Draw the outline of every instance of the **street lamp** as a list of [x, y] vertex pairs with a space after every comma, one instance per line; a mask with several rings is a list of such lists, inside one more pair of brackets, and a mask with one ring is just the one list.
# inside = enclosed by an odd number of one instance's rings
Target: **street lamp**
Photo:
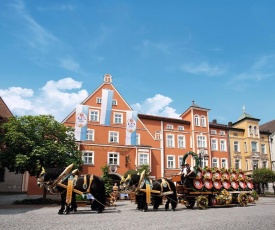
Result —
[[201, 150], [200, 148], [199, 155], [199, 164], [202, 169], [202, 159], [207, 160], [209, 159], [209, 156], [208, 155], [203, 148]]

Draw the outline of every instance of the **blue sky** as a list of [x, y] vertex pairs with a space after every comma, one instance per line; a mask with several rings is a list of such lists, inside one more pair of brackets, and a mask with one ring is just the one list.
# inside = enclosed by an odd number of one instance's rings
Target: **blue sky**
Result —
[[176, 0], [172, 1], [142, 0], [84, 0], [80, 1], [68, 0], [36, 1], [26, 0], [0, 0], [0, 39], [0, 95], [14, 114], [19, 116], [23, 115], [52, 114], [61, 122], [70, 112], [102, 83], [104, 74], [108, 73], [112, 75], [114, 85], [128, 103], [141, 113], [163, 116], [176, 117], [186, 110], [194, 100], [197, 105], [209, 109], [210, 120], [217, 119], [219, 123], [235, 122], [242, 113], [243, 105], [248, 114], [260, 120], [260, 125], [275, 119], [275, 105], [274, 100], [275, 80], [275, 1], [271, 0], [260, 1], [248, 0], [237, 1], [214, 0], [210, 1], [200, 0]]

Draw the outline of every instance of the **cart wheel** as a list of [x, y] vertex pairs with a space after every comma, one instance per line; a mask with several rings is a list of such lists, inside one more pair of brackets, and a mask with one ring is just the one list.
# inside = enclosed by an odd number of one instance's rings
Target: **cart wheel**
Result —
[[241, 193], [237, 196], [239, 197], [237, 198], [239, 203], [241, 207], [243, 207], [247, 206], [248, 202], [248, 197], [245, 193]]
[[189, 201], [185, 203], [186, 208], [188, 209], [192, 209], [194, 206], [195, 205], [195, 201], [193, 200], [189, 200]]
[[197, 199], [197, 205], [199, 209], [206, 209], [208, 206], [208, 198], [205, 196], [199, 196]]

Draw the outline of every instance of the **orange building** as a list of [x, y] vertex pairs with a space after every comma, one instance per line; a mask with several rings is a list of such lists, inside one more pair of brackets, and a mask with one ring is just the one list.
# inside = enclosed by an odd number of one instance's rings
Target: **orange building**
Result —
[[[103, 83], [67, 116], [62, 122], [66, 126], [70, 126], [74, 129], [77, 142], [79, 149], [83, 153], [82, 158], [84, 162], [82, 174], [88, 174], [102, 175], [102, 167], [106, 165], [109, 167], [109, 174], [112, 178], [114, 182], [119, 182], [122, 176], [129, 170], [133, 170], [147, 163], [151, 170], [150, 175], [154, 178], [169, 177], [179, 172], [184, 154], [190, 151], [197, 153], [200, 157], [200, 163], [202, 167], [207, 166], [212, 167], [212, 165], [229, 167], [228, 161], [227, 140], [225, 137], [227, 134], [226, 126], [216, 124], [215, 122], [209, 123], [208, 115], [209, 109], [203, 108], [193, 103], [178, 119], [142, 114], [138, 114], [137, 111], [133, 111], [131, 107], [117, 90], [112, 83], [112, 76], [109, 74], [105, 74]], [[211, 142], [216, 138], [216, 145], [222, 146], [211, 151]], [[186, 160], [193, 167], [195, 162], [190, 155]], [[218, 136], [214, 136], [214, 130], [216, 130]], [[34, 193], [32, 188], [28, 193]]]
[[[139, 114], [131, 108], [117, 90], [112, 83], [112, 75], [106, 74], [102, 85], [91, 94], [66, 117], [62, 123], [66, 126], [70, 126], [74, 128], [77, 141], [79, 148], [83, 153], [83, 160], [84, 162], [83, 173], [92, 173], [98, 175], [102, 175], [101, 167], [107, 164], [110, 169], [110, 173], [116, 181], [120, 179], [126, 171], [137, 168], [144, 164], [148, 164], [151, 169], [151, 175], [156, 178], [169, 176], [178, 172], [184, 154], [190, 151], [194, 152], [201, 156], [201, 163], [202, 167], [215, 165], [228, 167], [228, 161], [227, 140], [224, 135], [227, 135], [226, 126], [217, 124], [213, 122], [209, 124], [208, 115], [209, 109], [203, 108], [193, 103], [178, 119], [148, 115], [143, 114]], [[214, 138], [210, 131], [213, 127], [218, 132], [219, 138], [215, 139], [220, 147], [211, 151], [211, 144]], [[187, 160], [191, 165], [195, 165], [190, 156]]]

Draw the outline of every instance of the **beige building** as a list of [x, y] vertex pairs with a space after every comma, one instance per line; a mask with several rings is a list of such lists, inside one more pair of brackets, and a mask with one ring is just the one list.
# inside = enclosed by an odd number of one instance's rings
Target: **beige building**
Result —
[[231, 166], [235, 168], [241, 169], [248, 174], [252, 174], [253, 169], [260, 168], [267, 168], [271, 169], [271, 164], [269, 144], [269, 132], [264, 131], [260, 131], [259, 127], [259, 123], [260, 119], [255, 118], [245, 112], [244, 108], [242, 113], [237, 122], [228, 124], [229, 134], [229, 138], [230, 146], [229, 146]]

